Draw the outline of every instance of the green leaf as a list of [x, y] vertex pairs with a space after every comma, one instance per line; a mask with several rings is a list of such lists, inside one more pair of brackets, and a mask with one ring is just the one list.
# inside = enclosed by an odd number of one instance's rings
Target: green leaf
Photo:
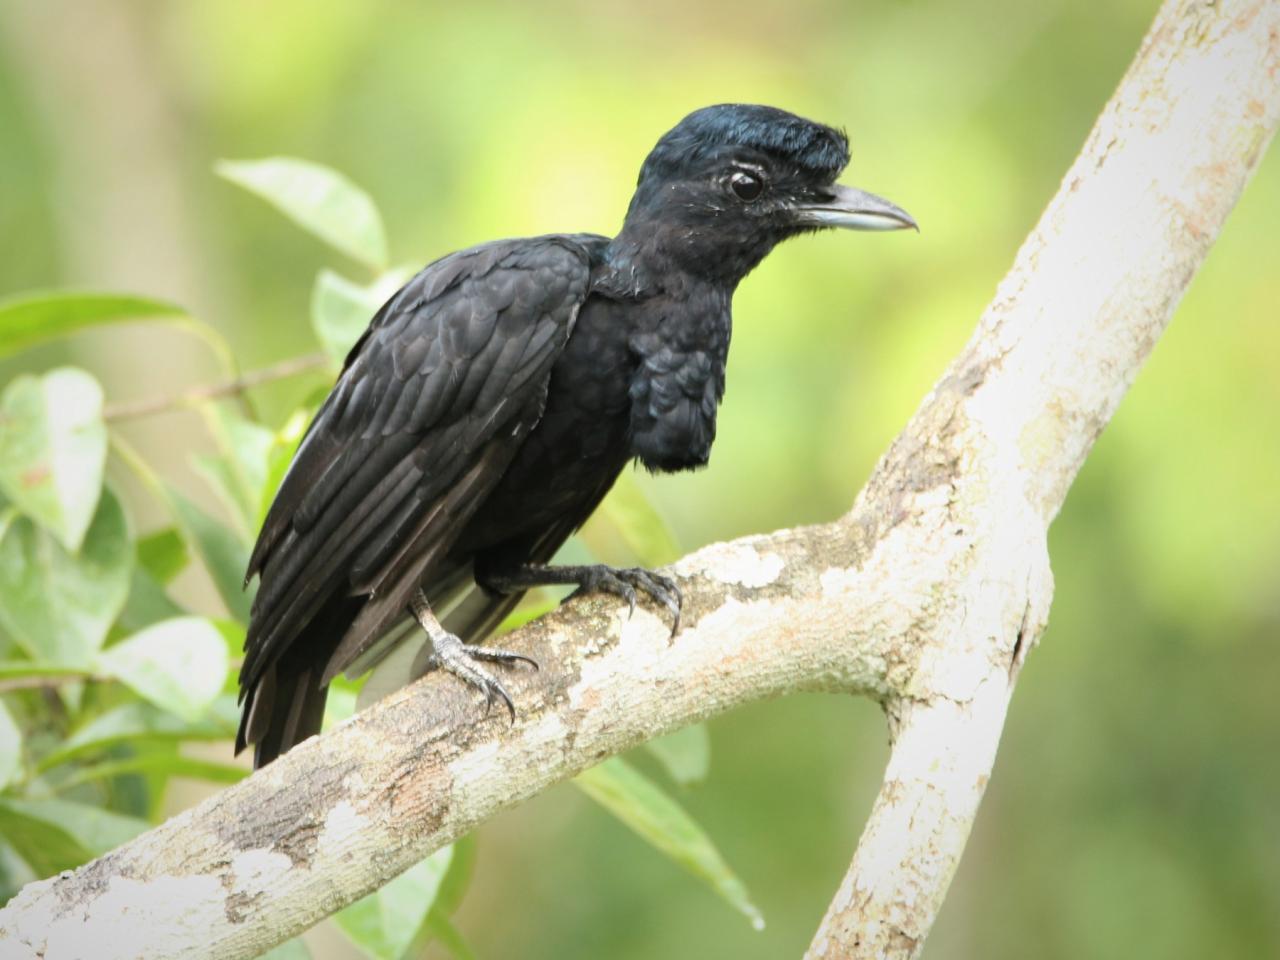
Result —
[[206, 419], [223, 452], [223, 456], [198, 456], [193, 459], [195, 468], [206, 480], [228, 508], [245, 539], [249, 539], [257, 532], [256, 521], [268, 470], [268, 459], [275, 441], [275, 434], [269, 429], [231, 413], [224, 408], [206, 408]]
[[158, 583], [163, 585], [171, 582], [189, 563], [190, 555], [186, 543], [179, 530], [173, 527], [167, 527], [140, 538], [136, 543], [137, 560], [140, 568], [144, 570]]
[[0, 301], [0, 358], [42, 342], [67, 335], [92, 326], [125, 321], [181, 318], [186, 326], [190, 324], [183, 309], [173, 304], [137, 296], [103, 293], [60, 291], [42, 291]]
[[188, 721], [198, 720], [223, 689], [229, 666], [226, 644], [221, 633], [207, 619], [189, 616], [169, 620], [156, 624], [102, 651], [97, 658], [97, 671], [120, 680], [144, 698]]
[[27, 816], [23, 810], [14, 810], [9, 805], [11, 801], [0, 798], [0, 834], [38, 877], [51, 876], [63, 870], [72, 869], [92, 858], [92, 854], [57, 824], [48, 822], [47, 818]]
[[242, 656], [244, 649], [244, 643], [246, 636], [246, 627], [239, 622], [225, 618], [213, 618], [211, 621], [222, 637], [226, 648], [229, 661], [234, 661]]
[[595, 514], [580, 533], [594, 554], [603, 557], [617, 557], [624, 562], [634, 562], [647, 567], [658, 567], [672, 562], [680, 557], [679, 547], [669, 527], [630, 472], [624, 472], [619, 477]]
[[77, 552], [94, 513], [101, 492], [108, 438], [102, 418], [102, 389], [90, 374], [73, 368], [62, 368], [39, 377], [22, 375], [11, 382], [0, 400], [0, 485], [16, 506], [55, 534], [68, 550]]
[[268, 468], [268, 457], [275, 440], [275, 432], [261, 425], [220, 408], [219, 419], [225, 429], [232, 456], [232, 462], [238, 481], [243, 487], [247, 520], [252, 521], [256, 516], [257, 506], [261, 498]]
[[149, 825], [143, 820], [118, 814], [85, 804], [52, 799], [32, 800], [0, 797], [0, 833], [27, 863], [40, 875], [47, 876], [75, 867], [124, 843], [146, 830]]
[[495, 631], [495, 635], [499, 635], [513, 631], [557, 608], [561, 602], [556, 597], [547, 593], [543, 590], [537, 590], [529, 593], [513, 611], [506, 617]]
[[127, 599], [112, 632], [134, 633], [161, 621], [184, 615], [185, 611], [172, 600], [161, 585], [142, 567], [135, 567], [132, 574]]
[[381, 303], [370, 288], [363, 287], [328, 269], [322, 269], [317, 276], [311, 299], [311, 318], [313, 328], [324, 349], [337, 365], [341, 365], [355, 342], [364, 332]]
[[437, 892], [433, 908], [451, 916], [459, 907], [474, 877], [476, 858], [476, 842], [474, 834], [467, 834], [452, 844], [453, 853], [447, 870]]
[[180, 755], [171, 751], [143, 753], [120, 760], [109, 760], [79, 768], [73, 775], [58, 783], [58, 790], [63, 791], [84, 783], [127, 775], [144, 774], [158, 774], [164, 777], [182, 777], [222, 784], [233, 784], [248, 776], [252, 771], [245, 767], [200, 760]]
[[55, 750], [40, 758], [35, 766], [38, 773], [82, 756], [105, 750], [122, 743], [142, 744], [152, 742], [172, 742], [178, 740], [222, 740], [234, 737], [239, 719], [239, 710], [234, 693], [224, 693], [217, 698], [209, 712], [197, 722], [188, 722], [147, 702], [137, 701], [123, 704], [96, 717], [75, 731]]
[[260, 530], [277, 492], [292, 462], [294, 456], [312, 418], [314, 411], [308, 407], [295, 411], [275, 435], [267, 455], [267, 467], [253, 530]]
[[17, 777], [21, 770], [21, 759], [22, 737], [21, 731], [2, 700], [0, 700], [0, 789], [6, 787]]
[[351, 348], [365, 331], [372, 318], [385, 302], [400, 288], [412, 273], [409, 269], [397, 268], [383, 273], [375, 282], [367, 286], [360, 285], [328, 269], [321, 270], [317, 276], [311, 298], [311, 317], [313, 328], [324, 349], [338, 367], [343, 364]]
[[16, 508], [8, 504], [4, 497], [2, 492], [0, 492], [0, 541], [4, 538], [13, 522], [20, 516]]
[[755, 929], [764, 929], [763, 917], [751, 901], [745, 886], [725, 862], [708, 836], [686, 811], [655, 784], [621, 759], [614, 757], [574, 777], [575, 784], [655, 847], [709, 885], [726, 901], [750, 920]]
[[21, 890], [23, 886], [40, 878], [17, 854], [10, 845], [0, 842], [0, 903], [6, 903]]
[[299, 938], [293, 938], [275, 947], [260, 956], [260, 960], [311, 960], [311, 954], [303, 941]]
[[380, 216], [370, 197], [343, 175], [327, 167], [294, 158], [276, 157], [253, 161], [219, 161], [214, 170], [221, 176], [266, 200], [299, 225], [335, 248], [376, 270], [385, 268], [387, 261], [387, 246]]
[[108, 488], [100, 499], [97, 510], [78, 556], [70, 554], [50, 535], [24, 517], [13, 522], [0, 542], [0, 624], [32, 658], [63, 666], [88, 668], [126, 599], [133, 565], [133, 548], [122, 507]]
[[248, 562], [249, 551], [243, 541], [227, 526], [205, 512], [174, 488], [168, 487], [168, 493], [177, 517], [189, 542], [194, 544], [220, 595], [230, 614], [241, 623], [248, 623], [254, 590], [244, 588], [244, 575]]
[[338, 912], [333, 916], [339, 928], [365, 953], [376, 960], [400, 960], [430, 911], [452, 856], [452, 847], [445, 847], [400, 875], [378, 891]]
[[232, 465], [223, 457], [215, 455], [193, 455], [190, 461], [192, 468], [208, 485], [215, 494], [231, 518], [237, 537], [242, 540], [247, 540], [249, 533], [244, 518], [244, 492], [236, 479]]
[[87, 671], [83, 669], [70, 667], [40, 661], [20, 660], [18, 661], [0, 661], [0, 679], [17, 679], [31, 677], [87, 677]]
[[693, 724], [675, 732], [646, 742], [644, 746], [661, 764], [674, 781], [684, 787], [705, 780], [709, 772], [710, 758], [710, 739], [706, 724]]
[[[434, 907], [428, 914], [424, 929], [426, 936], [422, 938], [421, 947], [425, 948], [426, 944], [433, 940], [441, 945], [448, 954], [456, 960], [476, 960], [476, 955], [446, 913]], [[405, 953], [405, 959], [420, 956], [421, 950], [413, 953], [412, 948]]]
[[356, 713], [357, 703], [357, 693], [351, 690], [339, 688], [335, 685], [331, 685], [325, 704], [322, 729], [326, 731], [348, 719]]
[[438, 888], [433, 904], [402, 955], [405, 960], [422, 956], [430, 942], [436, 941], [456, 960], [474, 960], [474, 953], [449, 918], [458, 909], [474, 875], [476, 855], [475, 835], [466, 835], [452, 845], [453, 853], [447, 870]]

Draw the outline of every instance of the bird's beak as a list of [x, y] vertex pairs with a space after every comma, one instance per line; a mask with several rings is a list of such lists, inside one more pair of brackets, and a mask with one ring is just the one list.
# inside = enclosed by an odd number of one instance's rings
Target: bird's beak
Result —
[[841, 184], [834, 184], [822, 190], [823, 195], [813, 201], [800, 204], [793, 208], [797, 222], [808, 226], [833, 227], [856, 230], [884, 231], [908, 228], [919, 230], [915, 220], [904, 210], [879, 196]]

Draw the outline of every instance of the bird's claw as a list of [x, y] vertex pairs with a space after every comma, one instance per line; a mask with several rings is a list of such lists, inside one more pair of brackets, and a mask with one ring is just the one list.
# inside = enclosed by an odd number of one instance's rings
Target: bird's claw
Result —
[[505, 649], [476, 647], [463, 644], [459, 638], [452, 634], [431, 637], [435, 650], [429, 665], [444, 669], [471, 686], [478, 688], [485, 695], [485, 717], [491, 712], [495, 699], [501, 700], [506, 707], [513, 725], [516, 715], [513, 699], [500, 681], [489, 671], [478, 665], [477, 661], [483, 661], [511, 665], [524, 662], [536, 670], [540, 669], [538, 663], [531, 658]]
[[474, 659], [509, 665], [520, 663], [526, 664], [536, 671], [540, 669], [540, 665], [535, 659], [506, 649], [473, 646], [465, 648], [467, 653]]
[[605, 566], [590, 567], [574, 595], [596, 591], [611, 593], [626, 600], [629, 607], [628, 617], [633, 616], [637, 601], [637, 590], [643, 591], [665, 608], [672, 616], [671, 637], [675, 636], [680, 629], [683, 597], [679, 588], [673, 578], [641, 568], [613, 568]]
[[508, 710], [511, 723], [514, 724], [515, 718], [515, 710], [513, 701], [503, 686], [495, 678], [484, 687], [485, 699], [485, 717], [487, 718], [491, 712], [495, 695], [502, 700]]

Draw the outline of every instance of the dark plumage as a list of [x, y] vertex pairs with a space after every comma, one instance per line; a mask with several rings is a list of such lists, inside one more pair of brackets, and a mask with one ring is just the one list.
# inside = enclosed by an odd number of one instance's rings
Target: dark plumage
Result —
[[693, 112], [660, 140], [646, 160], [621, 232], [614, 239], [582, 234], [499, 241], [452, 254], [428, 265], [378, 311], [313, 422], [269, 511], [247, 572], [260, 576], [240, 679], [245, 706], [236, 750], [252, 742], [259, 767], [318, 729], [327, 685], [340, 672], [359, 672], [380, 661], [399, 638], [431, 635], [433, 655], [406, 661], [402, 679], [438, 664], [512, 706], [500, 683], [475, 661], [512, 662], [514, 654], [459, 645], [484, 639], [532, 585], [566, 582], [634, 598], [637, 589], [662, 602], [679, 622], [679, 596], [673, 583], [659, 575], [597, 567], [545, 567], [566, 538], [587, 519], [630, 459], [662, 472], [706, 464], [714, 437], [730, 335], [730, 303], [737, 284], [778, 242], [801, 232], [831, 226], [885, 230], [915, 225], [907, 214], [882, 199], [833, 183], [849, 159], [846, 137], [835, 129], [765, 106], [720, 105]]

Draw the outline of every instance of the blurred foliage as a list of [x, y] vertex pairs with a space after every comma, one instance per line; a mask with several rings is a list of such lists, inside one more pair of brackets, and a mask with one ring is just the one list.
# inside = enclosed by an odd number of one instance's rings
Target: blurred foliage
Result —
[[[180, 777], [215, 783], [236, 782], [247, 770], [182, 755], [173, 746], [206, 738], [210, 720], [221, 740], [235, 731], [237, 677], [232, 662], [243, 646], [253, 594], [241, 582], [251, 544], [315, 407], [303, 404], [275, 432], [213, 398], [199, 408], [218, 453], [192, 455], [191, 466], [221, 503], [224, 522], [163, 480], [121, 436], [113, 437], [120, 458], [168, 513], [168, 525], [136, 540], [119, 498], [104, 484], [110, 418], [99, 383], [84, 370], [63, 367], [42, 376], [16, 376], [0, 396], [0, 488], [6, 495], [0, 544], [0, 621], [18, 649], [0, 663], [0, 861], [16, 865], [0, 893], [7, 900], [25, 880], [72, 868], [135, 835], [160, 817], [168, 780]], [[371, 960], [417, 957], [433, 942], [459, 960], [475, 955], [450, 918], [470, 881], [473, 845], [469, 839], [437, 852], [333, 918], [338, 928]], [[218, 173], [268, 201], [309, 232], [379, 272], [369, 290], [393, 290], [410, 269], [388, 270], [380, 216], [370, 197], [340, 174], [320, 165], [288, 158], [217, 163]], [[575, 778], [581, 789], [661, 851], [701, 879], [758, 927], [764, 919], [706, 833], [661, 787], [619, 757]], [[167, 314], [163, 306], [125, 295], [63, 293], [16, 298], [0, 310], [0, 326], [24, 346], [94, 326]], [[675, 558], [677, 551], [663, 520], [638, 488], [624, 480], [594, 527], [597, 536], [649, 566]], [[325, 295], [312, 298], [313, 330], [338, 368], [372, 312], [367, 293], [340, 274], [324, 268], [314, 290], [359, 291], [339, 309]], [[695, 726], [656, 741], [650, 750], [676, 783], [687, 783], [706, 776], [710, 747], [704, 728]], [[186, 613], [165, 590], [197, 555], [231, 619], [216, 620]], [[325, 721], [330, 724], [351, 715], [359, 682], [338, 681]], [[537, 595], [512, 617], [515, 624], [547, 609]], [[283, 956], [308, 956], [304, 943], [283, 946]], [[2, 698], [6, 693], [24, 721], [20, 726]], [[140, 723], [117, 723], [123, 712]], [[152, 749], [162, 729], [164, 747]]]
[[[919, 237], [821, 236], [785, 244], [738, 291], [728, 390], [711, 467], [671, 478], [634, 474], [573, 548], [619, 563], [673, 555], [707, 541], [837, 516], [965, 337], [1134, 53], [1157, 3], [877, 0], [776, 5], [574, 2], [445, 5], [369, 0], [157, 4], [152, 0], [78, 0], [72, 31], [64, 4], [13, 0], [0, 6], [0, 216], [0, 411], [24, 432], [0, 440], [0, 783], [0, 884], [9, 889], [106, 848], [243, 770], [228, 763], [235, 695], [195, 685], [179, 665], [237, 657], [247, 597], [238, 590], [247, 541], [328, 376], [317, 372], [257, 388], [250, 397], [109, 425], [105, 481], [97, 482], [103, 408], [85, 378], [101, 383], [105, 404], [173, 394], [322, 346], [335, 361], [388, 289], [387, 249], [412, 267], [457, 247], [505, 235], [617, 228], [644, 151], [681, 115], [708, 102], [769, 101], [849, 128], [855, 158], [847, 179], [901, 202], [924, 226]], [[1050, 535], [1058, 588], [1050, 630], [1021, 678], [995, 777], [926, 957], [1261, 956], [1280, 954], [1280, 789], [1277, 625], [1280, 621], [1279, 276], [1273, 268], [1280, 161], [1271, 153], [1142, 375], [1092, 454]], [[712, 722], [713, 764], [698, 731], [625, 761], [711, 835], [770, 923], [760, 933], [570, 788], [555, 789], [481, 829], [473, 885], [454, 845], [443, 881], [425, 864], [360, 927], [432, 957], [798, 956], [844, 871], [884, 759], [882, 719], [868, 703], [812, 696], [752, 707]], [[320, 242], [210, 171], [217, 159], [287, 155], [343, 172], [308, 196], [359, 183], [381, 208], [330, 263]], [[332, 219], [307, 219], [270, 185], [279, 168], [251, 185], [326, 243]], [[357, 956], [343, 942], [307, 936], [316, 957]], [[149, 630], [180, 639], [153, 666]], [[80, 464], [51, 482], [27, 464]]]

